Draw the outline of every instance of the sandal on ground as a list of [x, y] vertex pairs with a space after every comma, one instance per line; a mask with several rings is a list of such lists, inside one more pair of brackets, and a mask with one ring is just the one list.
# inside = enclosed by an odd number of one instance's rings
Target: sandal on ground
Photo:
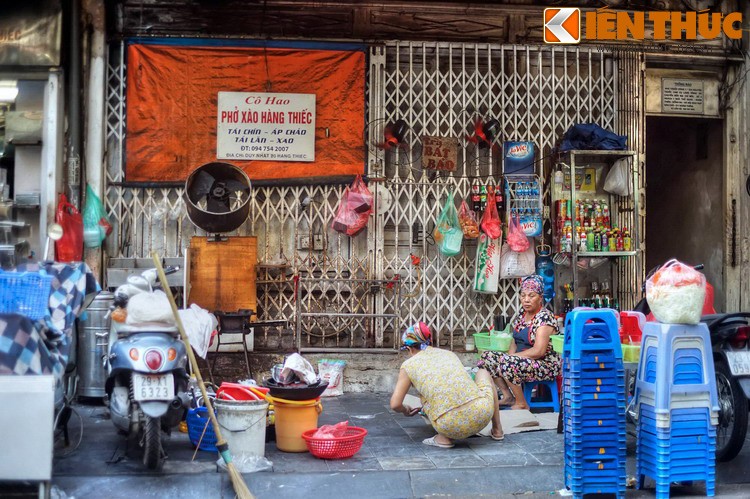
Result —
[[493, 435], [490, 432], [490, 438], [496, 441], [503, 441], [505, 437], [505, 435], [502, 435], [498, 437]]
[[453, 443], [449, 444], [441, 443], [436, 440], [436, 436], [432, 436], [434, 437], [427, 438], [422, 441], [423, 444], [436, 447], [443, 448], [450, 448], [455, 447]]

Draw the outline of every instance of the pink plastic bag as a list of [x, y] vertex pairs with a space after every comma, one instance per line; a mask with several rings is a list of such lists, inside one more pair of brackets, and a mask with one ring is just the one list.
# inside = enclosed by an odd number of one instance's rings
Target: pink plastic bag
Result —
[[373, 200], [373, 196], [365, 184], [360, 175], [357, 176], [349, 189], [348, 201], [350, 209], [358, 213], [365, 213], [369, 215], [372, 210]]
[[511, 250], [517, 252], [524, 252], [531, 246], [528, 238], [520, 227], [520, 225], [516, 217], [512, 217], [509, 223], [507, 242]]
[[350, 207], [350, 190], [348, 186], [345, 190], [338, 207], [336, 215], [332, 221], [331, 228], [336, 231], [349, 236], [355, 236], [361, 232], [367, 225], [369, 218], [369, 211], [364, 213], [359, 213]]
[[313, 438], [328, 439], [338, 438], [346, 436], [347, 431], [348, 427], [348, 421], [344, 421], [333, 425], [323, 425], [313, 434]]

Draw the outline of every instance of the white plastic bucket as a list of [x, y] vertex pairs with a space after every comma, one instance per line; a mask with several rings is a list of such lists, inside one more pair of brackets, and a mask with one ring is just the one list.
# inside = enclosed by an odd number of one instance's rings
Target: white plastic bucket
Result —
[[216, 399], [214, 405], [222, 436], [227, 442], [232, 455], [243, 454], [265, 456], [266, 420], [268, 405], [267, 401], [232, 401]]

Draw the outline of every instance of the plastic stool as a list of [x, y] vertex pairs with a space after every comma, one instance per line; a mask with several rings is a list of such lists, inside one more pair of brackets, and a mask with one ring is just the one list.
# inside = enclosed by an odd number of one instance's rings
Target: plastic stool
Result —
[[[523, 384], [524, 396], [530, 408], [551, 408], [553, 413], [559, 411], [560, 406], [557, 380], [549, 380], [547, 381], [539, 381], [527, 382]], [[533, 401], [532, 396], [533, 388], [541, 386], [545, 386], [551, 394], [551, 401]]]

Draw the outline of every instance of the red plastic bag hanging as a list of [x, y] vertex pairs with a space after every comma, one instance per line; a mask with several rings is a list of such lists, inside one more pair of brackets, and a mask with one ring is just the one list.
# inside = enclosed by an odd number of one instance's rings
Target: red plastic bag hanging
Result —
[[470, 210], [466, 201], [463, 200], [460, 207], [458, 215], [460, 225], [466, 239], [475, 239], [479, 237], [479, 228], [474, 211]]
[[481, 228], [490, 239], [499, 239], [502, 235], [502, 231], [501, 222], [498, 214], [494, 192], [487, 194], [486, 207], [483, 214], [481, 222]]
[[56, 221], [63, 229], [63, 237], [55, 243], [55, 249], [56, 261], [63, 262], [73, 262], [82, 261], [83, 257], [83, 221], [80, 213], [75, 206], [69, 203], [65, 194], [61, 194], [59, 200], [56, 216]]
[[529, 239], [521, 228], [517, 217], [511, 217], [508, 233], [507, 242], [513, 252], [525, 252], [530, 246]]

